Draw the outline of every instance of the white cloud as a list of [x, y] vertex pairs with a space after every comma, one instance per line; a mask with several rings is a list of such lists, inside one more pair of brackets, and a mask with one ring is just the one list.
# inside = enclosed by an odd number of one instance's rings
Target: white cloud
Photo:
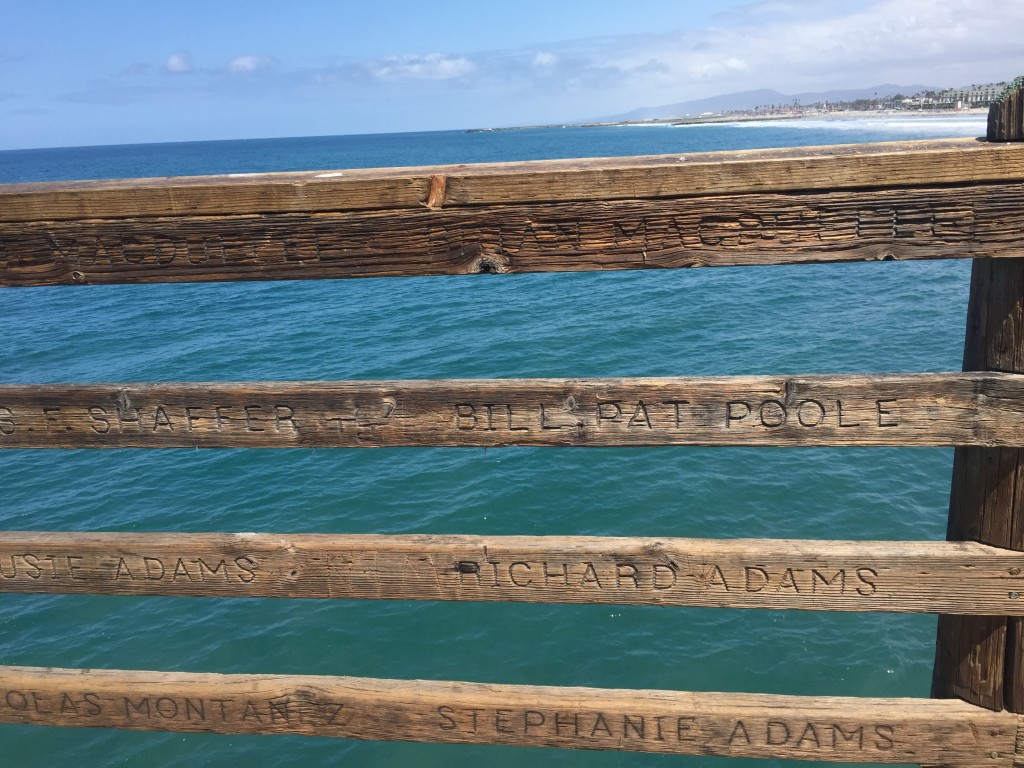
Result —
[[165, 72], [174, 74], [182, 74], [191, 72], [193, 68], [190, 55], [187, 52], [181, 51], [172, 54], [168, 57], [164, 65]]
[[417, 79], [422, 80], [449, 80], [463, 77], [473, 72], [477, 67], [471, 60], [463, 56], [448, 56], [437, 53], [425, 55], [407, 55], [399, 57], [389, 57], [369, 63], [366, 67], [374, 77], [384, 80]]
[[267, 56], [249, 55], [242, 55], [231, 60], [228, 65], [228, 71], [233, 74], [251, 74], [268, 68], [272, 66], [274, 62], [273, 58]]
[[560, 60], [558, 56], [548, 51], [538, 51], [534, 54], [531, 65], [534, 69], [543, 70], [551, 69], [558, 64]]
[[[664, 103], [728, 92], [766, 87], [792, 92], [883, 84], [953, 86], [1012, 78], [1021, 68], [1019, 31], [1024, 25], [1024, 2], [1000, 0], [824, 0], [812, 4], [765, 0], [717, 17], [713, 25], [704, 28], [645, 35], [607, 37], [546, 46], [546, 52], [559, 60], [558, 71], [565, 85], [576, 84], [633, 103]], [[539, 74], [536, 52], [523, 52], [519, 68], [524, 75]]]

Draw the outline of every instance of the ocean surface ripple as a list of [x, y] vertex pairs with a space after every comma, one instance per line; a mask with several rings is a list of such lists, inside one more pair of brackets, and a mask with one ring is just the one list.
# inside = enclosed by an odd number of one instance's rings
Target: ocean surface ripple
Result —
[[[581, 274], [9, 290], [0, 292], [0, 332], [5, 340], [2, 383], [771, 374], [960, 370], [970, 263], [953, 261]], [[9, 530], [211, 531], [620, 535], [885, 539], [943, 539], [952, 451], [941, 449], [409, 449], [365, 450], [6, 451], [0, 454], [0, 521]], [[0, 599], [0, 660], [15, 665], [265, 673], [302, 673], [514, 683], [834, 695], [928, 696], [935, 617], [608, 606], [3, 595]], [[904, 125], [888, 120], [846, 125], [756, 125], [673, 128], [544, 129], [477, 134], [435, 133], [0, 152], [0, 182], [620, 155], [981, 134], [984, 122]], [[77, 766], [291, 765], [438, 766], [481, 760], [492, 766], [665, 766], [682, 764], [680, 757], [496, 747], [354, 742], [313, 738], [117, 732], [0, 725], [3, 764], [33, 764], [73, 755]], [[684, 757], [689, 766], [749, 765], [744, 761]]]

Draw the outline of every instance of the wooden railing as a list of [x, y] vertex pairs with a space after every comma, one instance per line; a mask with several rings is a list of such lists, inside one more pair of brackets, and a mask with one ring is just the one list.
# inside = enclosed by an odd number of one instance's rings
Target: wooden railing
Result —
[[1, 590], [8, 592], [611, 603], [941, 613], [932, 699], [871, 699], [545, 687], [331, 677], [228, 675], [0, 667], [0, 722], [229, 733], [301, 733], [364, 739], [481, 743], [862, 762], [1008, 767], [1024, 757], [1017, 735], [1024, 706], [1024, 518], [1019, 480], [1024, 468], [1024, 145], [953, 140], [810, 149], [438, 168], [18, 185], [0, 188], [0, 285], [19, 286], [597, 270], [931, 258], [974, 258], [964, 373], [701, 378], [0, 385], [0, 448], [730, 445], [956, 446], [948, 542], [657, 539], [643, 538], [6, 532], [0, 535]]

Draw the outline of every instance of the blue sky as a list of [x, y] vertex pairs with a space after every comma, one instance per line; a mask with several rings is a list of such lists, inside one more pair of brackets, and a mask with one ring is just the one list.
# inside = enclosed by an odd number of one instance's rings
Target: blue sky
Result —
[[1024, 71], [1024, 0], [764, 0], [502, 1], [368, 2], [194, 0], [74, 3], [51, 0], [0, 0], [0, 149], [53, 146], [445, 129], [571, 121], [621, 113], [637, 108], [756, 88], [773, 88], [785, 93], [869, 86], [884, 83], [954, 86], [1008, 79]]

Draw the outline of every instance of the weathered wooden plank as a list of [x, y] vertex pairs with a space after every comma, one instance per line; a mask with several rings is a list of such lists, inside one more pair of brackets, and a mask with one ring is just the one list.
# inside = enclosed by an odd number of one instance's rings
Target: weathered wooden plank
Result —
[[1024, 226], [1024, 183], [973, 186], [800, 193], [761, 193], [730, 196], [472, 206], [352, 212], [211, 216], [184, 214], [171, 217], [0, 223], [0, 286], [328, 278], [669, 268], [906, 259], [1024, 256], [1019, 233]]
[[337, 535], [0, 532], [0, 592], [195, 596], [490, 601], [631, 604], [852, 611], [938, 612], [980, 615], [1024, 615], [1024, 554], [974, 543], [645, 538], [416, 535]]
[[832, 190], [1014, 181], [1024, 179], [1024, 153], [1021, 148], [966, 139], [613, 158], [598, 158], [489, 164], [146, 179], [34, 183], [0, 186], [0, 222], [53, 221], [75, 219], [192, 215], [215, 215], [389, 209], [551, 201], [618, 200], [800, 190]]
[[[1024, 646], [1018, 642], [1022, 634], [1015, 618], [1009, 633], [1007, 619], [940, 616], [933, 681], [933, 696], [958, 697], [987, 708], [1024, 712], [1024, 681], [1017, 672], [1024, 668]], [[972, 540], [1019, 551], [1024, 549], [1024, 453], [1018, 447], [961, 447], [955, 452], [947, 537], [951, 540]], [[963, 369], [1024, 372], [1024, 259], [975, 261], [973, 266]]]
[[768, 377], [593, 379], [529, 379], [157, 384], [61, 384], [0, 386], [0, 448], [65, 447], [250, 447], [496, 446], [509, 445], [564, 446], [726, 445], [947, 445], [1024, 446], [1024, 376], [998, 373], [953, 373]]
[[868, 699], [500, 685], [453, 682], [383, 680], [345, 677], [234, 675], [0, 667], [0, 721], [44, 725], [192, 732], [320, 735], [356, 739], [494, 744], [870, 763], [934, 763], [1011, 768], [1018, 717], [1007, 713], [994, 713], [957, 701], [906, 699]]

